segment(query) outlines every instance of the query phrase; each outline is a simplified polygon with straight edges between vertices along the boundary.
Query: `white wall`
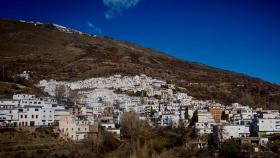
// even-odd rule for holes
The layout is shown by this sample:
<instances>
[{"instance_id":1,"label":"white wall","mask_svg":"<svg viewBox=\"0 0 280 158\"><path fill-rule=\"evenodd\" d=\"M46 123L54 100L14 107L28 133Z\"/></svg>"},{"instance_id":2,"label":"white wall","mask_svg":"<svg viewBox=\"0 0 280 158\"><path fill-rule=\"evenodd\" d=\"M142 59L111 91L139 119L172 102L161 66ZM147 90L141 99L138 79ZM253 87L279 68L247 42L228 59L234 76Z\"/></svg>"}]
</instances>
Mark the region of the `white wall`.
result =
<instances>
[{"instance_id":1,"label":"white wall","mask_svg":"<svg viewBox=\"0 0 280 158\"><path fill-rule=\"evenodd\" d=\"M230 139L231 137L235 138L242 137L247 137L250 133L250 131L249 127L241 125L226 125L222 127L222 133L223 139Z\"/></svg>"},{"instance_id":2,"label":"white wall","mask_svg":"<svg viewBox=\"0 0 280 158\"><path fill-rule=\"evenodd\" d=\"M272 132L280 132L280 119L258 119L258 129L259 131Z\"/></svg>"}]
</instances>

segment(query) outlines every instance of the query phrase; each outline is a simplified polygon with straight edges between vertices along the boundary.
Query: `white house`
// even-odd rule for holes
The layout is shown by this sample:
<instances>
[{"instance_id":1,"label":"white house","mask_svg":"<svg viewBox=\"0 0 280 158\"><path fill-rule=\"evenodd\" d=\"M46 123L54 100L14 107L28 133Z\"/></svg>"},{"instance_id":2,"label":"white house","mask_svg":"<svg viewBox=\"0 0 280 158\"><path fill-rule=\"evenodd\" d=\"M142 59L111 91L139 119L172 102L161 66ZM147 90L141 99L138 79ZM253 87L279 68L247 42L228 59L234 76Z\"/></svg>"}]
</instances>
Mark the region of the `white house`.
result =
<instances>
[{"instance_id":1,"label":"white house","mask_svg":"<svg viewBox=\"0 0 280 158\"><path fill-rule=\"evenodd\" d=\"M40 98L36 98L35 95L25 94L14 94L12 100L1 100L0 103L0 121L2 126L12 125L15 126L49 126L53 124L54 122L54 113L55 109L53 107L52 103L56 103L56 101L52 100L48 100Z\"/></svg>"},{"instance_id":2,"label":"white house","mask_svg":"<svg viewBox=\"0 0 280 158\"><path fill-rule=\"evenodd\" d=\"M222 139L224 140L232 138L247 137L250 135L250 128L248 126L240 125L222 125L221 130L222 128Z\"/></svg>"},{"instance_id":3,"label":"white house","mask_svg":"<svg viewBox=\"0 0 280 158\"><path fill-rule=\"evenodd\" d=\"M198 134L202 135L203 134L209 134L213 132L213 126L218 124L219 123L215 123L214 119L211 113L206 110L198 110L198 122L195 123L195 127L198 133Z\"/></svg>"},{"instance_id":4,"label":"white house","mask_svg":"<svg viewBox=\"0 0 280 158\"><path fill-rule=\"evenodd\" d=\"M263 118L258 118L257 122L257 126L258 132L262 132L267 134L267 135L275 133L280 133L280 118L267 118L269 119Z\"/></svg>"},{"instance_id":5,"label":"white house","mask_svg":"<svg viewBox=\"0 0 280 158\"><path fill-rule=\"evenodd\" d=\"M102 128L108 132L112 133L119 137L120 135L120 129L116 128L116 126L114 122L114 117L108 116L104 117L104 115L101 119L100 124Z\"/></svg>"}]
</instances>

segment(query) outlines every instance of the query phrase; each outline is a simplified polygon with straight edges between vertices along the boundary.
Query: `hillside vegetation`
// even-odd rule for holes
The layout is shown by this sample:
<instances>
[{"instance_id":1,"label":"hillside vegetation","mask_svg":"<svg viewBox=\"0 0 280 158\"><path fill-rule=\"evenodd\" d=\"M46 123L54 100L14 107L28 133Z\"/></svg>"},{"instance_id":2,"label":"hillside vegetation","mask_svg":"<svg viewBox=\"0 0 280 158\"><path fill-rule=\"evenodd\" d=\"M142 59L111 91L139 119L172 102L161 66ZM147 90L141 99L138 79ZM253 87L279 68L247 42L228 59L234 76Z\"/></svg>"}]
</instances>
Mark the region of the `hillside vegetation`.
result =
<instances>
[{"instance_id":1,"label":"hillside vegetation","mask_svg":"<svg viewBox=\"0 0 280 158\"><path fill-rule=\"evenodd\" d=\"M0 128L0 157L11 158L30 158L39 157L58 158L84 158L103 157L104 153L109 153L115 150L120 144L119 140L115 139L113 135L109 133L100 133L102 136L102 141L96 141L94 145L91 140L79 142L74 142L66 139L59 136L59 132L58 128L54 126L55 127L28 127L6 128Z\"/></svg>"},{"instance_id":2,"label":"hillside vegetation","mask_svg":"<svg viewBox=\"0 0 280 158\"><path fill-rule=\"evenodd\" d=\"M204 65L196 63L183 61L156 51L138 46L134 44L105 37L95 37L88 35L81 35L77 33L66 33L53 28L51 24L47 24L36 26L34 24L24 23L18 21L0 20L0 60L1 70L0 93L1 98L9 96L15 92L21 92L42 93L32 85L42 79L71 80L83 79L93 77L107 76L115 74L133 75L143 73L153 77L164 79L170 81L178 86L185 87L189 94L199 99L212 99L219 102L227 104L234 102L238 102L252 106L278 109L280 104L280 86L244 75L214 68ZM25 70L32 71L32 81L25 81L15 76Z\"/></svg>"}]
</instances>

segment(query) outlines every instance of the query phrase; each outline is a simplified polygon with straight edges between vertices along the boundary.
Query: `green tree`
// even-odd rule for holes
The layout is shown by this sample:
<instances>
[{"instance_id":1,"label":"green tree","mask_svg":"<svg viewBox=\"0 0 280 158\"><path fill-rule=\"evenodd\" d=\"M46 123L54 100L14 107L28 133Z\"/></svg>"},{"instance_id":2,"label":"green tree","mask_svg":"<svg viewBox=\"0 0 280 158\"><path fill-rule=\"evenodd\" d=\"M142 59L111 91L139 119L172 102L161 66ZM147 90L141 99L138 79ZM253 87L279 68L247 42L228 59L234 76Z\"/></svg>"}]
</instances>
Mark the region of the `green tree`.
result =
<instances>
[{"instance_id":1,"label":"green tree","mask_svg":"<svg viewBox=\"0 0 280 158\"><path fill-rule=\"evenodd\" d=\"M151 107L150 117L153 117L154 115L157 111L155 110Z\"/></svg>"},{"instance_id":2,"label":"green tree","mask_svg":"<svg viewBox=\"0 0 280 158\"><path fill-rule=\"evenodd\" d=\"M228 115L224 113L226 112L224 111L222 111L221 118L223 120L228 120Z\"/></svg>"},{"instance_id":3,"label":"green tree","mask_svg":"<svg viewBox=\"0 0 280 158\"><path fill-rule=\"evenodd\" d=\"M193 127L194 126L197 121L198 123L198 111L196 111L198 110L194 111L192 118L190 122L189 127Z\"/></svg>"}]
</instances>

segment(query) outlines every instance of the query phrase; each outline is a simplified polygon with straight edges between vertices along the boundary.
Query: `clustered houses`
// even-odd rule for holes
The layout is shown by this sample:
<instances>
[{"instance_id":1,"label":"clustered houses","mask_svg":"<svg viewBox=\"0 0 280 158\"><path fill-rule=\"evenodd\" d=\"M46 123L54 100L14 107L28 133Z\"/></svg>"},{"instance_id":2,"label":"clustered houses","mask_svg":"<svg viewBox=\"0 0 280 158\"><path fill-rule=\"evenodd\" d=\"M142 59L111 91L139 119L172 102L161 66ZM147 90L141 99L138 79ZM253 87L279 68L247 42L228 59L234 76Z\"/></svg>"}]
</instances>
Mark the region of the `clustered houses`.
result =
<instances>
[{"instance_id":1,"label":"clustered houses","mask_svg":"<svg viewBox=\"0 0 280 158\"><path fill-rule=\"evenodd\" d=\"M248 106L243 106L237 103L232 103L234 104L228 106L218 105L211 105L198 109L197 112L198 120L195 125L196 130L199 135L214 133L218 135L219 141L223 142L224 141L230 139L238 140L242 142L244 140L248 141L252 141L258 142L257 144L261 145L266 146L269 138L274 136L272 135L276 133L280 133L280 116L278 110L264 110L259 108L257 109L253 109ZM254 137L258 135L258 138Z\"/></svg>"},{"instance_id":2,"label":"clustered houses","mask_svg":"<svg viewBox=\"0 0 280 158\"><path fill-rule=\"evenodd\" d=\"M37 98L33 95L26 95L22 94L16 95L10 100L4 100L0 102L0 119L1 125L12 125L17 126L58 125L62 135L73 140L80 140L88 138L90 134L96 133L99 127L120 137L120 126L123 113L133 111L138 113L140 119L148 121L151 126L165 126L174 127L183 126L187 127L192 123L198 135L210 134L216 132L221 142L230 139L238 139L247 138L254 133L258 135L263 144L267 143L268 137L275 133L280 133L280 117L278 111L272 110L253 109L248 106L244 106L237 103L227 106L211 101L204 101L195 99L184 92L184 88L178 87L165 81L149 77L145 75L127 76L116 75L109 77L94 78L72 82L49 80L41 80L37 86L41 88L52 96L56 95L58 87L64 87L63 96L67 98L71 95L71 90L79 93L74 105L68 105L63 102L59 104L52 97Z\"/></svg>"},{"instance_id":3,"label":"clustered houses","mask_svg":"<svg viewBox=\"0 0 280 158\"><path fill-rule=\"evenodd\" d=\"M36 98L35 95L23 94L16 94L15 96L14 94L12 99L8 99L0 100L0 122L2 126L49 126L54 124L55 120L55 110L57 106L57 103L55 99L46 97L40 97Z\"/></svg>"},{"instance_id":4,"label":"clustered houses","mask_svg":"<svg viewBox=\"0 0 280 158\"><path fill-rule=\"evenodd\" d=\"M162 80L154 79L145 75L127 76L116 75L106 78L93 78L85 80L73 82L61 82L53 80L48 81L44 80L39 83L39 86L44 88L45 91L54 96L56 87L62 85L73 90L78 90L81 97L78 103L84 104L87 109L93 113L95 118L100 118L101 126L119 135L119 131L115 131L115 125L119 125L121 117L123 112L135 111L143 119L148 120L151 126L169 126L173 127L184 126L188 126L194 114L197 113L197 120L194 124L197 134L201 135L213 133L215 128L219 135L220 141L235 138L249 138L250 134L257 133L261 137L266 137L274 133L280 132L279 111L266 111L259 109L255 109L236 103L234 103L228 107L212 101L204 101L198 100L184 93L180 92L181 88ZM107 115L103 115L105 108L109 108L111 112L107 111Z\"/></svg>"},{"instance_id":5,"label":"clustered houses","mask_svg":"<svg viewBox=\"0 0 280 158\"><path fill-rule=\"evenodd\" d=\"M6 99L0 100L0 127L14 127L37 126L49 126L58 125L60 131L62 136L69 138L73 140L82 140L87 138L91 134L96 134L98 131L99 119L100 121L100 125L105 128L108 132L111 132L116 135L120 137L120 130L115 127L115 124L119 124L119 117L114 115L114 110L113 112L109 106L98 108L87 107L83 105L76 105L74 106L63 103L62 104L58 104L57 100L52 97L35 97L35 95L25 94L15 94L12 99Z\"/></svg>"}]
</instances>

